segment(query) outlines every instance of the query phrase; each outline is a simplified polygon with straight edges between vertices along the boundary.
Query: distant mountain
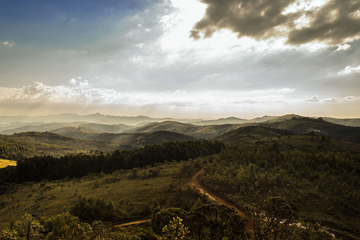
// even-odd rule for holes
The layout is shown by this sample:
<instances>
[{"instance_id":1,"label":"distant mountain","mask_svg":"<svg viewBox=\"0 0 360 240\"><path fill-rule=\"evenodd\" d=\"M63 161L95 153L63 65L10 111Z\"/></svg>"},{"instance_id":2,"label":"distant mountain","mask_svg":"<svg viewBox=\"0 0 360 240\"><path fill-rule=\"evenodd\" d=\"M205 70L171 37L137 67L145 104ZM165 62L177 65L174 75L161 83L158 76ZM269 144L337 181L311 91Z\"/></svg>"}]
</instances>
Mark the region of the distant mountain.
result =
<instances>
[{"instance_id":1,"label":"distant mountain","mask_svg":"<svg viewBox=\"0 0 360 240\"><path fill-rule=\"evenodd\" d=\"M293 132L297 134L312 133L317 135L326 136L346 141L360 142L360 127L353 127L345 126L328 122L321 119L310 118L304 117L292 117L291 119L283 121L269 121L259 124L266 127L274 128L283 129Z\"/></svg>"},{"instance_id":2,"label":"distant mountain","mask_svg":"<svg viewBox=\"0 0 360 240\"><path fill-rule=\"evenodd\" d=\"M292 114L286 114L288 115L284 115L275 117L271 117L267 120L266 121L262 121L260 122L270 123L274 123L287 121L292 119L293 118L298 118L303 117L303 116Z\"/></svg>"},{"instance_id":3,"label":"distant mountain","mask_svg":"<svg viewBox=\"0 0 360 240\"><path fill-rule=\"evenodd\" d=\"M8 129L1 132L1 134L10 134L26 132L44 132L49 131L63 127L65 127L74 124L78 124L76 123L52 123L42 124L38 123L35 125L27 125L12 129Z\"/></svg>"},{"instance_id":4,"label":"distant mountain","mask_svg":"<svg viewBox=\"0 0 360 240\"><path fill-rule=\"evenodd\" d=\"M240 124L248 122L248 120L246 119L242 119L234 117L230 117L226 118L222 118L215 120L205 120L201 121L191 122L191 124L198 125L216 125L233 124Z\"/></svg>"},{"instance_id":5,"label":"distant mountain","mask_svg":"<svg viewBox=\"0 0 360 240\"><path fill-rule=\"evenodd\" d=\"M254 123L258 123L267 121L272 120L276 118L278 118L278 116L270 116L264 115L263 117L259 117L248 120L248 122Z\"/></svg>"},{"instance_id":6,"label":"distant mountain","mask_svg":"<svg viewBox=\"0 0 360 240\"><path fill-rule=\"evenodd\" d=\"M52 131L63 128L74 129L87 129L87 132L114 133L120 133L130 129L134 127L128 125L122 124L114 124L110 125L93 123L49 123L47 124L24 126L18 128L5 130L0 133L3 134L9 134L25 132L33 131L37 132L41 132ZM60 134L62 133L60 132L56 132Z\"/></svg>"},{"instance_id":7,"label":"distant mountain","mask_svg":"<svg viewBox=\"0 0 360 240\"><path fill-rule=\"evenodd\" d=\"M190 122L191 124L198 125L215 125L234 124L239 124L254 123L258 123L276 119L276 118L280 118L277 116L270 116L264 115L266 116L249 119L243 119L234 117L222 118L215 120L206 120Z\"/></svg>"},{"instance_id":8,"label":"distant mountain","mask_svg":"<svg viewBox=\"0 0 360 240\"><path fill-rule=\"evenodd\" d=\"M234 130L225 133L221 135L214 138L214 140L217 140L232 144L244 143L251 142L256 140L260 140L266 138L279 137L284 136L293 135L293 133L289 131L280 129L277 129L259 126L249 126L245 127L240 127Z\"/></svg>"},{"instance_id":9,"label":"distant mountain","mask_svg":"<svg viewBox=\"0 0 360 240\"><path fill-rule=\"evenodd\" d=\"M92 123L109 124L120 124L135 125L144 122L160 121L173 120L170 118L152 118L145 116L128 117L126 116L115 116L103 115L98 113L88 115L66 114L53 115L41 116L0 116L0 123L11 123L15 122L24 123L38 122L49 123L61 123L82 122Z\"/></svg>"},{"instance_id":10,"label":"distant mountain","mask_svg":"<svg viewBox=\"0 0 360 240\"><path fill-rule=\"evenodd\" d=\"M163 131L169 131L183 134L194 137L200 139L202 138L207 139L215 137L219 135L237 128L240 125L234 124L216 125L200 126L191 124L187 124L173 121L164 121L166 122L155 123L151 123L142 127L136 128L127 131L125 132L134 133L150 132Z\"/></svg>"},{"instance_id":11,"label":"distant mountain","mask_svg":"<svg viewBox=\"0 0 360 240\"><path fill-rule=\"evenodd\" d=\"M323 117L324 120L328 122L329 122L346 126L360 127L360 118L341 119L325 117Z\"/></svg>"}]
</instances>

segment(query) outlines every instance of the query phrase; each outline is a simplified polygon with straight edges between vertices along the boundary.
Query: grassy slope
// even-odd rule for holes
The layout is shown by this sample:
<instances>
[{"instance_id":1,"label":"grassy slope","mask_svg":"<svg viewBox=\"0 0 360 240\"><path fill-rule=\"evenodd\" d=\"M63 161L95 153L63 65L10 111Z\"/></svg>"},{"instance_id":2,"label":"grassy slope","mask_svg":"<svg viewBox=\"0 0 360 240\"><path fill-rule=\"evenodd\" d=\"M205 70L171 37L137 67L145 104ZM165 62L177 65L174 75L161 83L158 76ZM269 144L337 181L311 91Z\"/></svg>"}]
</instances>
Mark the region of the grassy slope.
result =
<instances>
[{"instance_id":1,"label":"grassy slope","mask_svg":"<svg viewBox=\"0 0 360 240\"><path fill-rule=\"evenodd\" d=\"M160 144L169 141L182 141L195 140L195 138L190 136L185 135L180 133L167 131L146 132L136 133L98 133L89 131L85 128L70 127L64 128L54 131L57 133L66 136L80 139L97 141L110 142L120 142L124 145L145 146L143 145Z\"/></svg>"},{"instance_id":2,"label":"grassy slope","mask_svg":"<svg viewBox=\"0 0 360 240\"><path fill-rule=\"evenodd\" d=\"M167 122L155 123L151 123L147 125L127 131L133 133L149 132L164 131L169 131L183 134L191 136L200 139L202 138L207 139L212 138L229 131L236 129L240 125L236 124L214 125L202 126L198 126L190 124L186 124L172 121L165 121Z\"/></svg>"},{"instance_id":3,"label":"grassy slope","mask_svg":"<svg viewBox=\"0 0 360 240\"><path fill-rule=\"evenodd\" d=\"M72 200L79 195L90 197L105 198L103 199L112 200L114 204L128 212L133 212L132 217L134 217L142 211L149 211L147 205L151 206L153 199L159 200L161 206L167 206L174 190L178 186L183 186L188 179L184 178L178 178L180 168L183 163L170 163L157 167L161 169L159 176L144 179L140 177L132 178L128 176L133 174L132 170L125 172L116 172L110 175L102 174L102 175L82 177L82 179L66 180L52 182L30 183L16 186L12 192L0 196L0 229L8 228L9 220L13 217L18 218L26 212L32 213L40 217L47 217L61 212L63 207L68 207L72 204ZM188 201L193 204L196 202L196 198ZM139 170L137 175L141 175L142 170Z\"/></svg>"},{"instance_id":4,"label":"grassy slope","mask_svg":"<svg viewBox=\"0 0 360 240\"><path fill-rule=\"evenodd\" d=\"M37 155L43 155L62 156L67 154L86 153L98 150L99 151L112 151L121 148L120 144L100 142L83 140L75 139L48 132L41 133L35 132L28 132L8 136L0 135L0 142L2 142L8 146L13 149L14 153L22 154L22 156L29 157ZM7 156L7 158L16 159L16 156Z\"/></svg>"},{"instance_id":5,"label":"grassy slope","mask_svg":"<svg viewBox=\"0 0 360 240\"><path fill-rule=\"evenodd\" d=\"M303 118L293 118L293 119L281 122L265 123L260 124L267 127L283 129L299 134L306 133L314 132L319 135L324 136L328 136L334 138L336 138L347 141L360 142L360 127L350 127L331 123L324 121L318 121L313 119Z\"/></svg>"},{"instance_id":6,"label":"grassy slope","mask_svg":"<svg viewBox=\"0 0 360 240\"><path fill-rule=\"evenodd\" d=\"M259 140L274 137L280 137L289 135L293 135L294 134L290 132L285 130L275 129L258 126L249 126L245 127L241 127L237 129L227 132L221 135L214 138L214 140L217 140L232 144L237 144L251 142L257 140Z\"/></svg>"}]
</instances>

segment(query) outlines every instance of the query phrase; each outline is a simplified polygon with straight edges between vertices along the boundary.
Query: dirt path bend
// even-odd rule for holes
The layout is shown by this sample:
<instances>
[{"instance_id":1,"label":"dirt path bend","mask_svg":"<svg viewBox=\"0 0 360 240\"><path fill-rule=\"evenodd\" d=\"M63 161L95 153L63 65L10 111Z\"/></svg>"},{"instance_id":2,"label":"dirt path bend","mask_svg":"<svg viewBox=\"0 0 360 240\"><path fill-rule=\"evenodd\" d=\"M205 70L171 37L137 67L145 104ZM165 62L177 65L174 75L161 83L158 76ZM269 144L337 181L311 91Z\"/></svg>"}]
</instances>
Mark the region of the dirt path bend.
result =
<instances>
[{"instance_id":1,"label":"dirt path bend","mask_svg":"<svg viewBox=\"0 0 360 240\"><path fill-rule=\"evenodd\" d=\"M196 188L197 189L202 193L206 195L213 201L217 203L227 205L225 206L231 207L235 209L236 213L242 217L246 218L248 221L247 225L247 229L252 232L253 224L250 216L242 211L237 207L231 203L219 197L203 188L200 183L199 180L201 176L204 172L203 168L202 170L196 173L193 177L190 184L191 186Z\"/></svg>"},{"instance_id":2,"label":"dirt path bend","mask_svg":"<svg viewBox=\"0 0 360 240\"><path fill-rule=\"evenodd\" d=\"M192 178L190 183L189 184L197 189L202 193L206 195L213 201L217 203L226 205L226 206L234 208L236 213L242 217L246 218L248 221L247 226L246 228L251 232L252 232L253 224L251 220L250 216L249 216L234 205L231 203L219 197L203 188L200 183L199 180L201 176L204 172L203 168L202 170L196 173ZM142 219L144 220L139 220L118 225L114 226L117 227L125 227L142 224L142 223L146 223L151 221L151 219Z\"/></svg>"},{"instance_id":3,"label":"dirt path bend","mask_svg":"<svg viewBox=\"0 0 360 240\"><path fill-rule=\"evenodd\" d=\"M125 223L118 225L114 226L117 227L127 227L135 225L140 225L138 224L146 223L151 221L151 219L142 219L144 220L139 220L131 222Z\"/></svg>"}]
</instances>

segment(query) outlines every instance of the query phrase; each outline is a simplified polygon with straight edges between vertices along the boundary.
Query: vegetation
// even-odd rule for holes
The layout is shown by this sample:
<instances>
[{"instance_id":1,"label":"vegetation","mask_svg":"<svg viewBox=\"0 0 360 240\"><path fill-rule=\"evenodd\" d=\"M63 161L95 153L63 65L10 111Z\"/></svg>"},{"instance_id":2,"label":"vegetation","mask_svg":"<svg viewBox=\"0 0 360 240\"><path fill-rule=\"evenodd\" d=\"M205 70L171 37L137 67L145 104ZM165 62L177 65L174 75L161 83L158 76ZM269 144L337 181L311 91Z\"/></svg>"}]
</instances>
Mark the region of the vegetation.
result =
<instances>
[{"instance_id":1,"label":"vegetation","mask_svg":"<svg viewBox=\"0 0 360 240\"><path fill-rule=\"evenodd\" d=\"M0 136L0 157L18 160L15 167L9 166L0 170L0 228L5 229L1 232L0 239L167 239L226 240L230 239L275 240L285 239L306 240L327 240L333 238L320 226L326 226L329 231L354 239L360 239L360 207L359 203L360 185L360 148L358 144L329 138L330 135L342 136L348 134L351 140L356 141L357 128L349 135L350 128L336 127L335 131L330 129L332 125L321 119L293 118L288 120L268 122L265 128L253 126L238 128L234 125L197 127L187 124L180 124L181 132L210 137L225 133L216 139L236 145L230 146L218 141L201 140L197 141L167 142L160 145L146 146L137 149L112 151L114 146L125 146L120 144L85 141L66 137L52 133L24 133L11 136ZM174 122L154 123L133 131L145 128L148 133L131 133L132 137L139 134L129 147L149 142L154 143L164 140L189 139L183 134L152 131L177 128ZM247 212L249 221L240 217L232 208L212 203L203 195L188 186L189 178L204 168L200 181L207 189ZM121 229L114 226L134 220L150 218L152 222L141 228ZM309 132L305 135L296 135L286 130L267 128L271 125L300 133ZM38 151L42 147L49 150L53 156L44 156L46 151ZM106 154L98 149L108 149ZM9 226L7 220L14 217ZM54 153L63 155L57 158ZM77 154L64 155L71 152Z\"/></svg>"},{"instance_id":2,"label":"vegetation","mask_svg":"<svg viewBox=\"0 0 360 240\"><path fill-rule=\"evenodd\" d=\"M242 240L250 240L248 239L261 240L293 239L302 240L329 240L334 239L330 235L315 228L311 227L307 224L305 229L293 229L285 231L273 231L267 236L255 230L255 234L251 235L245 230L246 220L237 215L234 210L223 205L198 203L189 211L185 211L180 209L168 208L156 213L152 224L152 228L145 229L137 228L129 231L117 228L113 228L109 225L101 221L96 220L91 223L84 223L77 217L72 215L68 212L64 212L48 218L37 219L30 215L26 214L18 220L13 220L9 228L3 231L0 236L3 240L18 239L90 239L124 239L155 240L174 240L178 239L201 240L223 240L227 239ZM169 219L163 227L157 230L159 220ZM279 210L275 206L274 211ZM280 235L285 237L277 237Z\"/></svg>"},{"instance_id":3,"label":"vegetation","mask_svg":"<svg viewBox=\"0 0 360 240\"><path fill-rule=\"evenodd\" d=\"M280 145L277 141L270 145L234 147L229 147L223 150L219 155L210 157L205 168L205 173L201 179L206 186L216 192L220 193L236 204L243 206L264 200L268 197L277 196L285 197L291 207L295 212L295 216L315 222L320 222L332 228L360 236L360 229L358 224L360 220L360 207L359 203L360 185L360 152L337 149L326 149L307 147L289 149Z\"/></svg>"},{"instance_id":4,"label":"vegetation","mask_svg":"<svg viewBox=\"0 0 360 240\"><path fill-rule=\"evenodd\" d=\"M187 162L172 162L166 163L152 167L116 171L111 174L92 174L85 176L80 179L65 179L53 181L44 181L36 183L30 182L19 184L6 184L6 188L4 194L0 196L0 230L8 226L8 220L14 217L18 219L26 212L41 217L48 218L60 213L64 210L69 211L87 223L91 223L94 219L101 220L112 221L117 224L138 219L151 218L151 213L152 199L156 199L163 208L170 207L176 207L188 210L193 206L201 195L186 185L188 179L187 174L180 173L184 164L188 165L199 166L201 159L191 160ZM104 206L112 209L112 202L116 210L116 216L101 216L97 213ZM86 208L92 212L80 212ZM152 174L153 172L157 172L156 176ZM85 203L91 203L90 207Z\"/></svg>"},{"instance_id":5,"label":"vegetation","mask_svg":"<svg viewBox=\"0 0 360 240\"><path fill-rule=\"evenodd\" d=\"M49 157L35 157L18 161L17 165L14 169L8 168L0 171L0 183L13 182L19 183L33 181L40 181L44 179L51 180L55 180L62 179L67 177L72 178L80 178L91 173L111 173L117 170L124 169L132 169L138 167L145 167L149 165L153 166L157 163L161 163L167 161L174 161L187 160L190 158L195 158L219 153L225 144L218 142L214 142L203 140L201 141L173 142L165 143L161 145L147 146L143 148L131 150L117 151L111 154L89 155L82 154L78 155L65 156L60 158Z\"/></svg>"},{"instance_id":6,"label":"vegetation","mask_svg":"<svg viewBox=\"0 0 360 240\"><path fill-rule=\"evenodd\" d=\"M28 132L26 133L21 133L8 136L0 135L0 158L15 160L19 160L25 158L37 156L46 156L50 155L56 157L63 156L69 154L87 153L96 152L103 152L113 151L122 147L122 145L114 143L109 143L92 141L76 139L67 137L57 134L46 132L42 133L38 132Z\"/></svg>"}]
</instances>

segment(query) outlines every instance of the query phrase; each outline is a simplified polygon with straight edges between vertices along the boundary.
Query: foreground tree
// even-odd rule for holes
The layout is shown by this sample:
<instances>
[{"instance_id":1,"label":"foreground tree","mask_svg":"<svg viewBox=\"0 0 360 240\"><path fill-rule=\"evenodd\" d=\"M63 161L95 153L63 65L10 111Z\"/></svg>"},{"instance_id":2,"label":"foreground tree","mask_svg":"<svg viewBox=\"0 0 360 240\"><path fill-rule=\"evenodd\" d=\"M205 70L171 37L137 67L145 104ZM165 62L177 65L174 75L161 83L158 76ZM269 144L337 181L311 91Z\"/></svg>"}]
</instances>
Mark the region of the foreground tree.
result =
<instances>
[{"instance_id":1,"label":"foreground tree","mask_svg":"<svg viewBox=\"0 0 360 240\"><path fill-rule=\"evenodd\" d=\"M288 228L293 216L291 208L287 203L284 198L280 197L267 197L269 198L263 201L258 204L255 204L250 207L249 208L251 212L253 222L253 226L254 236L255 240L276 240L287 239Z\"/></svg>"},{"instance_id":2,"label":"foreground tree","mask_svg":"<svg viewBox=\"0 0 360 240\"><path fill-rule=\"evenodd\" d=\"M33 240L42 239L43 237L42 231L44 230L43 226L41 225L39 221L34 218L34 217L27 213L25 213L23 217L13 223L11 223L10 229L8 229L2 232L0 239L6 240L15 239L20 239Z\"/></svg>"}]
</instances>

